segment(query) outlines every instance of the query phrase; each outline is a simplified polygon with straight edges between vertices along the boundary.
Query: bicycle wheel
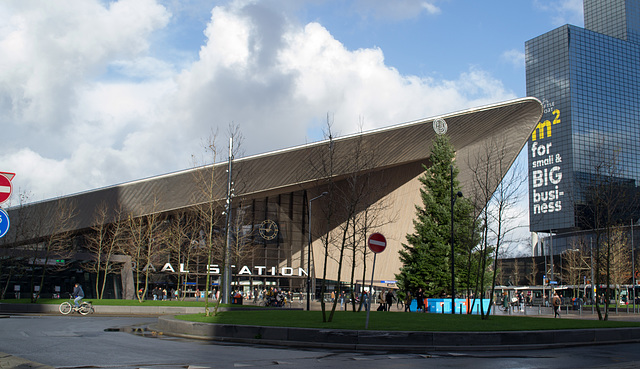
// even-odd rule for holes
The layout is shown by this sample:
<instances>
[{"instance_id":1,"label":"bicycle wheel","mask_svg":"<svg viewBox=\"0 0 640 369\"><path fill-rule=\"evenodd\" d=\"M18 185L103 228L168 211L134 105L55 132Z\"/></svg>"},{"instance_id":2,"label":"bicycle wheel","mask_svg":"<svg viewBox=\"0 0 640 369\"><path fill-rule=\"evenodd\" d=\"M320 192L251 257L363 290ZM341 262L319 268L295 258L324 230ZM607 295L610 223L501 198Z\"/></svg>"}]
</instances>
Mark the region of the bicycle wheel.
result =
<instances>
[{"instance_id":1,"label":"bicycle wheel","mask_svg":"<svg viewBox=\"0 0 640 369\"><path fill-rule=\"evenodd\" d=\"M86 302L84 302L80 305L79 312L80 314L85 315L86 315L92 312L93 310L93 309L92 305Z\"/></svg>"},{"instance_id":2,"label":"bicycle wheel","mask_svg":"<svg viewBox=\"0 0 640 369\"><path fill-rule=\"evenodd\" d=\"M66 302L61 303L59 307L59 309L60 313L65 315L69 314L72 310L72 307L70 303L65 301Z\"/></svg>"}]
</instances>

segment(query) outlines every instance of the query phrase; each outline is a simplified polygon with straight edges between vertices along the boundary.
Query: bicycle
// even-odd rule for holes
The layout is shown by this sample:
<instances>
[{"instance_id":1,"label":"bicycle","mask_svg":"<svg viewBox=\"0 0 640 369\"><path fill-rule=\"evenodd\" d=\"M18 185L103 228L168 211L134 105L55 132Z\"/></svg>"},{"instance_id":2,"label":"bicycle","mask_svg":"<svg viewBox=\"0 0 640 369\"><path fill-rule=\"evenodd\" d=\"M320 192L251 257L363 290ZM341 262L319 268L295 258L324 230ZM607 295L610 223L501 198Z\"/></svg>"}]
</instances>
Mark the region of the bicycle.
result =
<instances>
[{"instance_id":1,"label":"bicycle","mask_svg":"<svg viewBox=\"0 0 640 369\"><path fill-rule=\"evenodd\" d=\"M60 314L67 315L74 311L78 312L82 315L86 315L94 312L94 308L90 301L82 301L77 309L72 302L74 300L73 297L70 297L69 301L65 301L60 304L59 308Z\"/></svg>"}]
</instances>

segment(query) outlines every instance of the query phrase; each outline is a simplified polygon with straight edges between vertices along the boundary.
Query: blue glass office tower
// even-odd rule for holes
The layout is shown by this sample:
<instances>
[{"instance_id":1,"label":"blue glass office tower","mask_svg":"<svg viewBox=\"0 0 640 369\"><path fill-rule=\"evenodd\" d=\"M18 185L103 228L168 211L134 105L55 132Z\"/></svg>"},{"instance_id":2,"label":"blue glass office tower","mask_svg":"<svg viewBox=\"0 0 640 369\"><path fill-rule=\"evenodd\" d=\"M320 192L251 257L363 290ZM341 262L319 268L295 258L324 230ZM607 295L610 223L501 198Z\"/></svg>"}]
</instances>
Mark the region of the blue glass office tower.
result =
<instances>
[{"instance_id":1,"label":"blue glass office tower","mask_svg":"<svg viewBox=\"0 0 640 369\"><path fill-rule=\"evenodd\" d=\"M640 0L584 0L585 28L565 25L526 42L526 73L527 95L536 97L542 101L545 108L543 117L530 138L528 146L530 223L531 232L556 233L558 241L554 247L554 253L560 253L568 246L561 236L592 228L594 216L588 205L592 183L605 179L617 189L617 193L625 200L614 210L621 223L639 218L638 204L633 201L640 178Z\"/></svg>"}]
</instances>

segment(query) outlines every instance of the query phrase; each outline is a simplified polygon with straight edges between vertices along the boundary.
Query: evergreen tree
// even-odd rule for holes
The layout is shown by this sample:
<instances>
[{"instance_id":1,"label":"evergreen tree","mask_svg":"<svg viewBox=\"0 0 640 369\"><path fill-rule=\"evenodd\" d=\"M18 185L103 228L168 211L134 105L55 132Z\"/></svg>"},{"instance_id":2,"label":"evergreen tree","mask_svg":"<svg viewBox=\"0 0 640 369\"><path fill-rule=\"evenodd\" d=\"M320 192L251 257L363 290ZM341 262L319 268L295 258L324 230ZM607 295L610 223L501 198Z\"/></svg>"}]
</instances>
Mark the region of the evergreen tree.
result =
<instances>
[{"instance_id":1,"label":"evergreen tree","mask_svg":"<svg viewBox=\"0 0 640 369\"><path fill-rule=\"evenodd\" d=\"M453 165L453 192L454 196L461 190L457 176L459 171L454 164L455 151L446 135L441 135L434 139L430 157L431 167L424 166L425 172L419 179L423 186L420 191L423 205L415 207L417 217L414 221L414 233L406 235L407 242L399 253L403 266L396 277L400 290L416 292L421 287L427 297L439 297L451 293L451 179ZM459 283L468 279L463 277L468 271L467 258L468 250L469 234L473 234L472 230L474 226L472 204L462 196L456 199L454 210L454 244L456 276L456 290L460 291L468 286Z\"/></svg>"}]
</instances>

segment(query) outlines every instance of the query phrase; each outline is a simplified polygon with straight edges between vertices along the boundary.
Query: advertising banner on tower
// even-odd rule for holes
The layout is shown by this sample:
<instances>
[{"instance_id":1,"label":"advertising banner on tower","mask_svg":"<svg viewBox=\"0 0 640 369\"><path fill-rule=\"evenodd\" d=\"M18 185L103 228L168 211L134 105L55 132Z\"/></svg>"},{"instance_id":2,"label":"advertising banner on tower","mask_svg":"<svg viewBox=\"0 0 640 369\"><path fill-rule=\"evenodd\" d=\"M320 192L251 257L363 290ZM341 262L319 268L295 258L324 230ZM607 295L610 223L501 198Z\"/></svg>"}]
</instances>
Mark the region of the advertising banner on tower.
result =
<instances>
[{"instance_id":1,"label":"advertising banner on tower","mask_svg":"<svg viewBox=\"0 0 640 369\"><path fill-rule=\"evenodd\" d=\"M570 134L567 135L570 117L564 114L561 106L554 101L543 99L544 114L530 137L528 146L530 217L530 231L545 232L552 231L573 226L573 216L567 213L573 213L573 209L569 205L569 189L568 185L570 173L567 160L570 152L566 149L570 148Z\"/></svg>"}]
</instances>

